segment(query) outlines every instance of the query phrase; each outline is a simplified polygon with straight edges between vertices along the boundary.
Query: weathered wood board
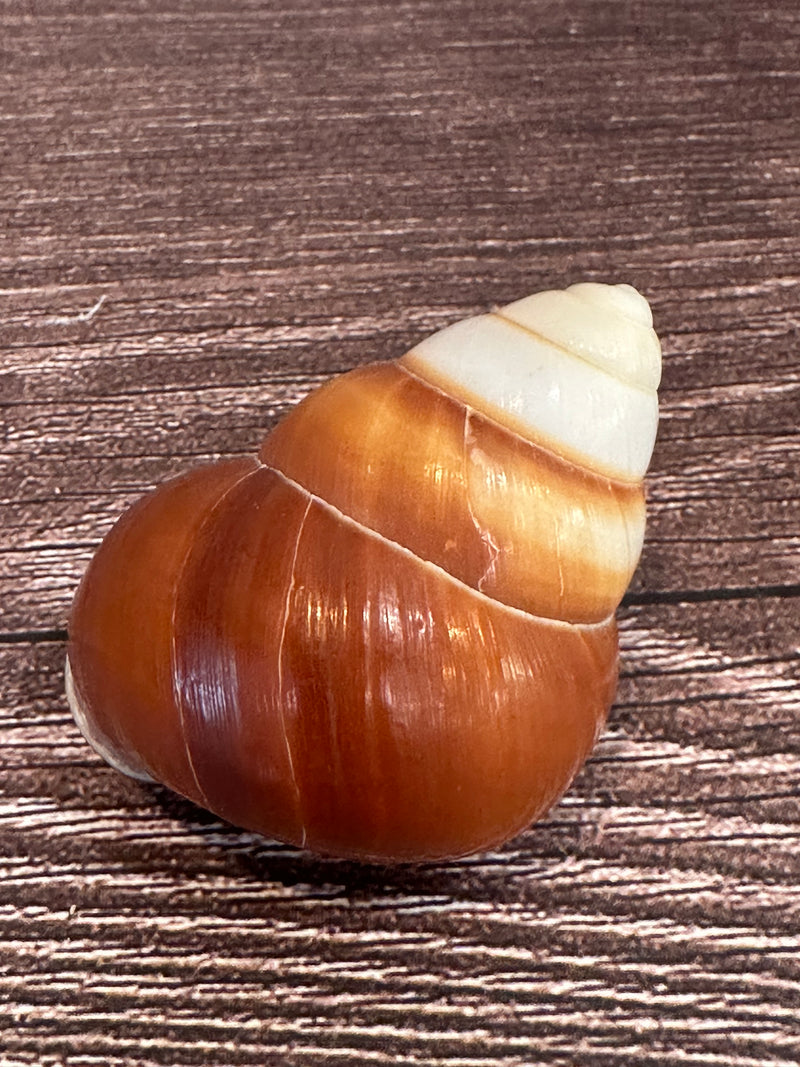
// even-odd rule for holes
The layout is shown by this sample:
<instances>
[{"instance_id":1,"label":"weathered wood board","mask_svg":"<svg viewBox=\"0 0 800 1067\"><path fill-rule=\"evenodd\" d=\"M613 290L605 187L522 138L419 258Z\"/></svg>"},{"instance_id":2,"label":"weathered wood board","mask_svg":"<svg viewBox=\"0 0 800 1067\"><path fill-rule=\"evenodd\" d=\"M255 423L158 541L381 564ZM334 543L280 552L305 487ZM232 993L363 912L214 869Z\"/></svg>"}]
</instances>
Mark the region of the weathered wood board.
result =
<instances>
[{"instance_id":1,"label":"weathered wood board","mask_svg":"<svg viewBox=\"0 0 800 1067\"><path fill-rule=\"evenodd\" d=\"M19 0L0 7L0 1066L378 1064L783 1067L800 1062L800 228L800 12L793 0L502 2L254 2ZM251 452L276 419L321 380L359 364L396 355L427 331L531 291L583 279L631 281L650 298L665 351L661 430L648 482L649 528L643 559L620 614L623 655L619 696L597 753L550 817L498 852L448 865L386 869L320 860L229 827L168 792L121 779L86 747L66 710L62 673L69 601L92 551L126 504L161 479L205 458Z\"/></svg>"}]
</instances>

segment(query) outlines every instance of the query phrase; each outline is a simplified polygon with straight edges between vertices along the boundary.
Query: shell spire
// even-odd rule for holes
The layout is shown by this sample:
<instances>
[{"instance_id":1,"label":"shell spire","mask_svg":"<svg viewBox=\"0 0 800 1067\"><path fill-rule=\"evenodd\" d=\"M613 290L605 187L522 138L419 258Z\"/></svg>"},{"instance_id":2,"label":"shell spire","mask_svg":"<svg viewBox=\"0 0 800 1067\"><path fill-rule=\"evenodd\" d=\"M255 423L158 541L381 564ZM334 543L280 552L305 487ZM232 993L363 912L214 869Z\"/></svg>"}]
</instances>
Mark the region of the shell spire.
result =
<instances>
[{"instance_id":1,"label":"shell spire","mask_svg":"<svg viewBox=\"0 0 800 1067\"><path fill-rule=\"evenodd\" d=\"M655 439L658 416L657 392L661 366L660 344L653 329L649 305L632 286L583 283L562 291L545 291L502 307L495 312L464 320L424 340L401 360L401 364L528 439L593 472L626 482L640 482L647 468Z\"/></svg>"},{"instance_id":2,"label":"shell spire","mask_svg":"<svg viewBox=\"0 0 800 1067\"><path fill-rule=\"evenodd\" d=\"M238 824L326 853L385 860L451 857L497 844L528 824L559 798L590 750L613 699L617 667L615 611L639 558L644 531L643 476L655 441L660 350L647 303L631 286L584 284L532 296L441 330L393 363L375 363L335 379L304 400L264 440L258 458L202 467L155 490L126 513L104 541L78 590L70 624L68 695L81 730L102 755L125 772L158 780Z\"/></svg>"}]
</instances>

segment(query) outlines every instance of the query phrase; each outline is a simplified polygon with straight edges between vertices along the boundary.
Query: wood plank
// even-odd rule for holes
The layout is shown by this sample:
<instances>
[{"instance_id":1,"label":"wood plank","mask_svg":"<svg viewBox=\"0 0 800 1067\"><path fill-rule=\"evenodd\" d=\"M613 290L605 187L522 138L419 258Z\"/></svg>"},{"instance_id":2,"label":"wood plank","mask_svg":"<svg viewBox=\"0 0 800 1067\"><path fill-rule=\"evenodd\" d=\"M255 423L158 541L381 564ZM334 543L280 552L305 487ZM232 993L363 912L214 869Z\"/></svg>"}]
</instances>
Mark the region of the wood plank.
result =
<instances>
[{"instance_id":1,"label":"wood plank","mask_svg":"<svg viewBox=\"0 0 800 1067\"><path fill-rule=\"evenodd\" d=\"M582 1062L620 1063L633 1054L678 1064L669 1050L744 1064L790 1062L800 1048L794 989L798 943L797 854L798 654L790 635L791 604L765 599L744 618L741 604L675 605L632 609L623 621L624 669L619 701L607 733L575 787L551 817L499 852L448 865L390 870L319 860L235 830L160 789L124 780L89 752L66 714L60 688L64 645L46 641L0 652L9 709L3 726L6 773L0 796L0 923L12 934L0 982L10 1001L30 1004L22 1029L0 1011L0 1039L19 1057L34 1048L55 1056L68 1042L84 1056L125 1057L146 1037L152 1063L189 1063L200 1046L210 1058L238 1063L305 1062L330 1038L332 1058L466 1057L465 1062L525 1062L526 1043L535 1039L542 1062L563 1063L577 1040Z\"/></svg>"},{"instance_id":2,"label":"wood plank","mask_svg":"<svg viewBox=\"0 0 800 1067\"><path fill-rule=\"evenodd\" d=\"M614 4L406 0L390 7L367 0L259 2L21 0L0 10L0 933L0 1067L159 1067L373 1064L531 1067L785 1067L800 1062L798 845L800 500L797 492L800 328L798 130L800 16L793 0ZM643 560L621 613L622 671L617 704L594 756L551 816L499 851L456 863L390 869L319 860L230 827L164 790L127 781L103 765L82 741L65 708L62 674L66 614L78 578L104 531L138 493L196 461L252 451L264 430L320 380L376 358L388 358L448 322L528 292L581 279L633 281L650 298L665 351L661 428L649 484L649 528Z\"/></svg>"}]
</instances>

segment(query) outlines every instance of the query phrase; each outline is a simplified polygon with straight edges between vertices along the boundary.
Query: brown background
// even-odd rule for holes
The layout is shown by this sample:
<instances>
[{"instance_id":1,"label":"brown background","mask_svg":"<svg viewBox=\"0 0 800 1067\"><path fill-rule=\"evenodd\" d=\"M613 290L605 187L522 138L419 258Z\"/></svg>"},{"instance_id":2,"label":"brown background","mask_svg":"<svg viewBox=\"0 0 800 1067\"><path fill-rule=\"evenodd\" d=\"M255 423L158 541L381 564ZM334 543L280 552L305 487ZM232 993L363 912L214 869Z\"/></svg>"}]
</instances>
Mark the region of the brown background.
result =
<instances>
[{"instance_id":1,"label":"brown background","mask_svg":"<svg viewBox=\"0 0 800 1067\"><path fill-rule=\"evenodd\" d=\"M0 4L0 506L0 1061L1 1065L376 1064L752 1067L800 1063L800 700L798 696L800 320L800 11L795 0L447 2L148 0L13 0ZM77 581L101 535L141 490L203 458L249 452L281 412L330 374L399 352L426 332L498 302L580 279L630 280L650 298L665 351L662 424L649 482L650 530L641 566L621 612L622 680L610 724L591 762L552 816L497 853L449 865L389 870L322 861L235 830L165 791L122 780L83 744L66 711L62 678L67 610Z\"/></svg>"}]
</instances>

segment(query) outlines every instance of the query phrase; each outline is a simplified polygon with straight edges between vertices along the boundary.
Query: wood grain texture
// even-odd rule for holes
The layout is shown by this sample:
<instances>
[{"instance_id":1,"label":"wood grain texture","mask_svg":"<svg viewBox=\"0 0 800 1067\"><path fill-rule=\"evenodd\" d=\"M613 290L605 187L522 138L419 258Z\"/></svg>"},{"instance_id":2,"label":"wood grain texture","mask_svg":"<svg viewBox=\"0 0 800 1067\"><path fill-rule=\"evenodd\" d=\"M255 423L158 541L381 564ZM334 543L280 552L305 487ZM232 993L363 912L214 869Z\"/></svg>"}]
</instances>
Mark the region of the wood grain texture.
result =
<instances>
[{"instance_id":1,"label":"wood grain texture","mask_svg":"<svg viewBox=\"0 0 800 1067\"><path fill-rule=\"evenodd\" d=\"M800 781L799 222L800 15L794 0L531 2L247 2L22 0L0 6L0 1042L1 1066L374 1064L783 1067L800 1062ZM78 578L104 531L139 492L200 459L250 453L279 415L329 375L401 352L431 329L538 289L582 279L631 281L650 298L665 351L661 430L648 483L649 524L644 556L621 614L622 682L608 728L590 764L552 815L501 851L454 864L390 870L327 862L237 831L164 791L123 780L90 753L66 712L62 678L66 616Z\"/></svg>"}]
</instances>

